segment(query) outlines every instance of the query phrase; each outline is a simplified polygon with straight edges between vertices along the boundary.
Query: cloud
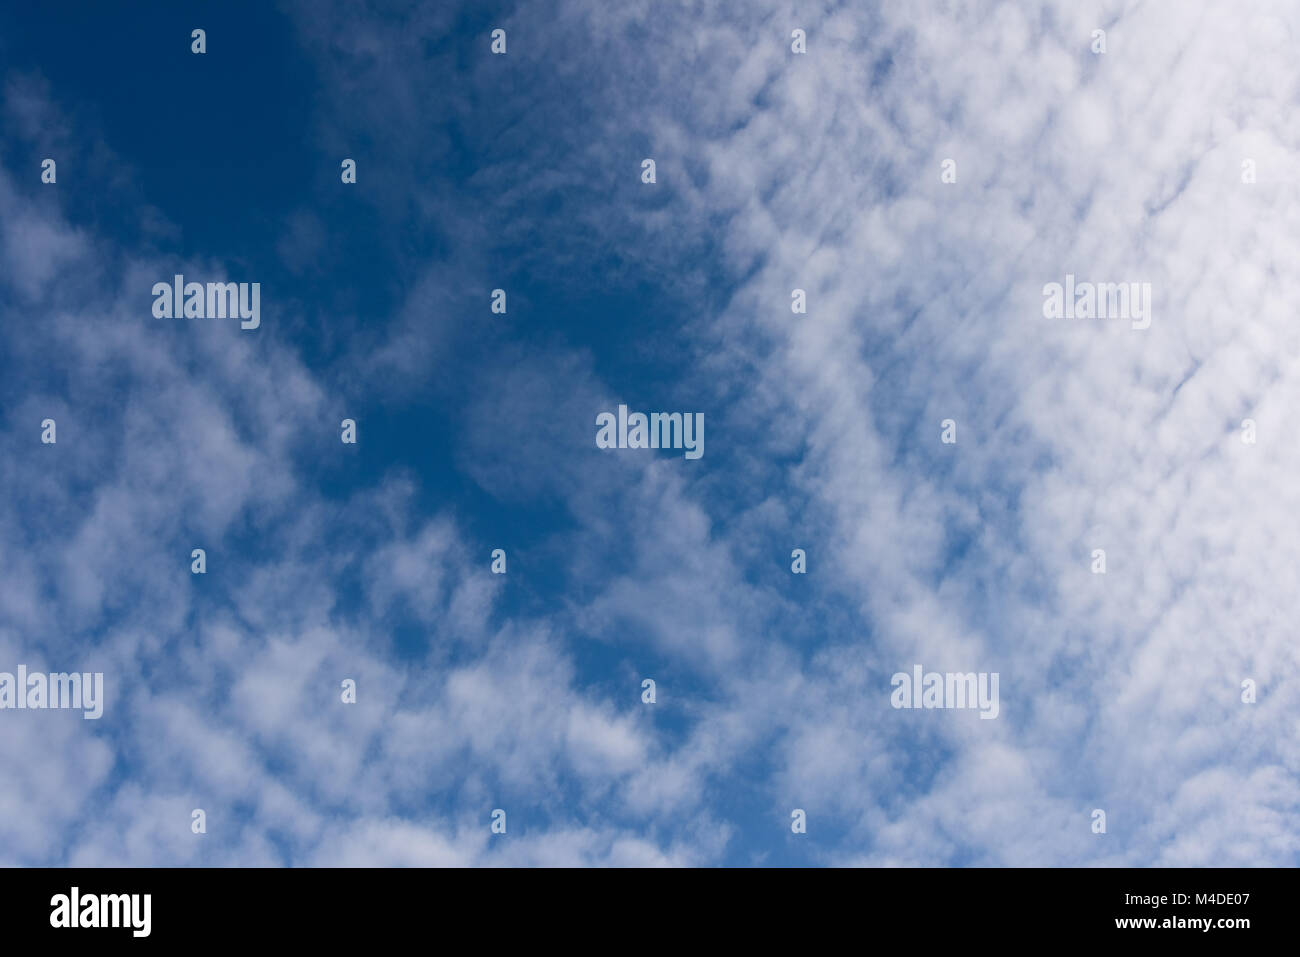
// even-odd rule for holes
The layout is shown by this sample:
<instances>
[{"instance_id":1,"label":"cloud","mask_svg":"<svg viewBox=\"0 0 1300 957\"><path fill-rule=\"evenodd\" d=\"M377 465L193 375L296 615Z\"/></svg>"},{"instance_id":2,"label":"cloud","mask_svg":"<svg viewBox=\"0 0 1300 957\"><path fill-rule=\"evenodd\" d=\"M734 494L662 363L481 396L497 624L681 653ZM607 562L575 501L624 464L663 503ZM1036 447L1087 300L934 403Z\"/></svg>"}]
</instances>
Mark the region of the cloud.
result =
<instances>
[{"instance_id":1,"label":"cloud","mask_svg":"<svg viewBox=\"0 0 1300 957\"><path fill-rule=\"evenodd\" d=\"M367 276L376 304L308 338L305 317L251 336L231 326L151 319L144 290L173 271L222 271L220 262L170 259L70 220L3 173L5 303L0 476L0 649L7 658L105 670L112 696L102 723L27 712L4 742L0 802L10 863L678 865L788 861L854 865L1295 864L1297 653L1294 450L1285 425L1296 396L1294 139L1281 123L1297 80L1282 38L1298 25L1290 5L1093 4L842 7L598 4L573 0L509 14L510 55L491 58L483 34L449 40L454 14L311 5L293 19L323 88L313 121L323 155L364 145L357 191L395 276ZM642 397L659 407L704 409L710 442L701 461L594 448L595 413ZM888 707L890 674L913 666L1001 674L1000 718ZM1152 283L1152 326L1043 318L1042 287L1065 277ZM275 235L290 275L310 274L335 214L305 211ZM30 130L47 103L29 80L5 86L9 121ZM341 459L335 428L343 413L363 418L361 454ZM509 537L510 573L492 577L486 556ZM508 317L488 313L487 292L510 286ZM41 447L36 424L58 418L59 444ZM642 156L659 164L653 192L636 178ZM187 571L196 542L210 555L206 577ZM809 834L788 833L793 807L809 811ZM789 574L792 548L808 550L808 575ZM193 807L209 811L208 835L188 831ZM357 705L338 700L342 678L358 680ZM488 832L496 807L509 811L508 835ZM644 676L659 682L654 707L638 700ZM793 27L808 31L808 54L789 52ZM790 313L793 288L807 291L808 314ZM1092 809L1107 811L1108 834L1090 832ZM1257 160L1258 183L1242 182L1242 159ZM1094 548L1106 549L1106 575L1089 570ZM956 445L938 440L946 418L957 421ZM1089 50L1095 28L1107 30L1107 53Z\"/></svg>"}]
</instances>

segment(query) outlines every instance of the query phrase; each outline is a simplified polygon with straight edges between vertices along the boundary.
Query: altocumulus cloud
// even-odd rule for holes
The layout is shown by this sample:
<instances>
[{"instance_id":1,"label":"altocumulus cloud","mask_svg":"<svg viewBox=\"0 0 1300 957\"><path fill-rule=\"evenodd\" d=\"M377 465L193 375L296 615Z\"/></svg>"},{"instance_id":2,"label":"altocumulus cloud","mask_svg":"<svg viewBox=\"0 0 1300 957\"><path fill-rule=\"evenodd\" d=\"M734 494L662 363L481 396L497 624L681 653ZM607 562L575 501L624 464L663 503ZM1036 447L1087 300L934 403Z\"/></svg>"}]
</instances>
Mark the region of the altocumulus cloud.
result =
<instances>
[{"instance_id":1,"label":"altocumulus cloud","mask_svg":"<svg viewBox=\"0 0 1300 957\"><path fill-rule=\"evenodd\" d=\"M147 289L171 274L259 279L240 263L171 252L172 227L151 214L134 243L51 202L27 167L0 172L4 287L0 531L0 663L106 673L106 716L5 712L0 838L6 863L439 864L1291 864L1297 856L1297 608L1296 455L1285 412L1296 404L1296 143L1284 123L1298 80L1284 37L1300 28L1295 4L1092 3L838 6L558 2L520 9L450 42L454 11L399 14L334 3L290 8L291 34L313 71L312 136L329 175L364 142L355 197L387 257L374 294L331 306L310 293L338 206L315 212L308 195L267 244L290 280L264 283L261 328L151 320ZM698 461L595 449L595 413L617 406L703 410L709 453ZM891 709L889 677L914 665L1001 674L1000 717ZM1067 275L1152 284L1151 327L1043 318L1041 289ZM6 82L6 121L16 137L71 136L54 88L20 77ZM509 31L508 56L485 54L490 26ZM356 449L338 443L339 419L360 422ZM509 313L489 314L489 290L509 289ZM58 420L58 445L39 445L41 419ZM353 451L381 464L353 472L338 463ZM190 548L206 548L208 574L190 575ZM807 809L808 834L790 833L790 809ZM493 547L509 552L507 575L488 571ZM807 549L808 574L790 574L791 549ZM489 832L492 809L508 810L508 834ZM357 681L357 704L340 704L342 679ZM206 810L208 834L191 833L191 809ZM1107 811L1108 834L1090 831L1092 808ZM655 185L639 181L642 158L657 160ZM657 679L658 701L641 702L642 678ZM807 32L807 54L790 52L792 29ZM791 290L806 291L807 313L791 313ZM429 445L438 460L393 451Z\"/></svg>"}]
</instances>

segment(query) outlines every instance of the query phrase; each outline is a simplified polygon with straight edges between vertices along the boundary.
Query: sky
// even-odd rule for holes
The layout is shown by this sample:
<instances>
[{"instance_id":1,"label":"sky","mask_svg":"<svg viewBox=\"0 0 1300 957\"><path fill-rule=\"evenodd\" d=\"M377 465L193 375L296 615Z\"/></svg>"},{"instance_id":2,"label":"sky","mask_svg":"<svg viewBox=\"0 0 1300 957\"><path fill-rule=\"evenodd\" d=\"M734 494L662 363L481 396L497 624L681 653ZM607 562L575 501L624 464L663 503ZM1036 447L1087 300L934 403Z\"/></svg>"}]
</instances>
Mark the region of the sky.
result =
<instances>
[{"instance_id":1,"label":"sky","mask_svg":"<svg viewBox=\"0 0 1300 957\"><path fill-rule=\"evenodd\" d=\"M584 0L408 3L25 4L0 7L0 671L103 673L103 711L0 708L0 865L67 866L1293 866L1300 862L1300 454L1288 410L1300 405L1300 136L1294 123L1300 7L1289 1L844 3ZM620 406L703 416L704 452L599 446L597 417ZM155 282L258 282L261 322L155 316ZM1077 281L1147 284L1151 321L1047 317L1045 286ZM923 671L998 677L998 708L896 707L896 679Z\"/></svg>"}]
</instances>

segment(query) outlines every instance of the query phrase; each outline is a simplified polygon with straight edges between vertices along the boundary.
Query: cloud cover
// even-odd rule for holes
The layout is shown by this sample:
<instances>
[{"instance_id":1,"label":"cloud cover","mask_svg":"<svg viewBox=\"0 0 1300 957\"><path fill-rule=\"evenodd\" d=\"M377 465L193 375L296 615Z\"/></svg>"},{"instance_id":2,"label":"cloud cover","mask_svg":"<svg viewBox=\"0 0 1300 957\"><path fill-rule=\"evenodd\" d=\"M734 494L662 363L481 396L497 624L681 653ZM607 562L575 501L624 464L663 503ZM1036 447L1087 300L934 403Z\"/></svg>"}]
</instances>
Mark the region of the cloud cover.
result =
<instances>
[{"instance_id":1,"label":"cloud cover","mask_svg":"<svg viewBox=\"0 0 1300 957\"><path fill-rule=\"evenodd\" d=\"M1295 5L1121 4L726 5L555 2L500 11L316 4L285 7L285 22L319 89L311 114L323 181L363 143L357 195L301 201L252 267L283 272L280 315L259 329L151 320L145 291L171 273L232 275L240 264L168 251L166 216L129 239L36 181L43 136L70 137L57 87L19 75L6 82L0 417L0 662L106 672L106 716L4 712L0 831L5 864L758 864L1291 865L1298 859L1296 588L1296 454L1284 417L1296 398L1294 135L1284 123L1298 87L1286 40L1297 28ZM594 415L619 403L706 412L709 451L698 463L594 448ZM1042 318L1042 286L1066 275L1153 283L1151 328ZM1000 672L1001 717L889 707L889 676L918 662L933 670ZM323 239L344 228L370 229L388 264L361 263L340 278L303 278ZM487 291L511 290L509 318L491 322ZM490 27L508 29L508 57L486 54ZM343 415L361 423L355 450L336 441ZM208 549L210 574L189 575L189 549ZM508 575L489 574L491 548L509 550ZM809 575L789 575L793 547L808 549ZM57 446L37 442L43 417L59 420ZM341 678L358 680L358 705L339 703ZM641 157L656 157L656 187L639 183ZM790 809L808 810L808 834L790 834ZM488 833L495 807L509 812L508 835ZM808 31L808 55L790 54L792 28ZM208 834L189 833L193 807L208 811ZM1107 575L1089 573L1091 549L1106 548ZM808 315L789 312L794 287L808 290ZM1091 809L1107 810L1108 834L1090 833ZM1241 419L1259 423L1255 446L1239 441ZM939 443L944 418L958 421L958 443ZM659 683L654 707L639 700L645 676ZM1240 702L1242 679L1259 683L1258 703ZM942 159L956 159L957 183L940 183ZM1107 53L1090 52L1092 29L1106 29ZM1258 162L1258 183L1241 182L1242 159Z\"/></svg>"}]
</instances>

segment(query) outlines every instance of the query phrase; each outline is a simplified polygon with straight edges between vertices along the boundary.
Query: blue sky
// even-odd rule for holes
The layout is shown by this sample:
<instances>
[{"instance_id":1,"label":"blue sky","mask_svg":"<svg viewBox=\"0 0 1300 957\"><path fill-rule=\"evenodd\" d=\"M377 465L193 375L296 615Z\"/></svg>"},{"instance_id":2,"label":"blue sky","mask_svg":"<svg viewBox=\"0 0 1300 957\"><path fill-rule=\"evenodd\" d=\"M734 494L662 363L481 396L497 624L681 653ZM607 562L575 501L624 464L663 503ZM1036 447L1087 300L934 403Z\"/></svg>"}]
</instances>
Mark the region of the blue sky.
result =
<instances>
[{"instance_id":1,"label":"blue sky","mask_svg":"<svg viewBox=\"0 0 1300 957\"><path fill-rule=\"evenodd\" d=\"M1284 122L1299 88L1285 37L1300 25L1292 5L1138 4L661 4L560 0L519 5L306 3L4 9L0 24L0 667L104 672L106 712L0 711L0 863L108 865L1291 865L1297 861L1296 612L1296 447L1287 424L1297 394L1295 137ZM1042 288L1068 274L1153 286L1152 326L1044 319ZM261 283L261 324L153 317L151 287L179 272L191 280ZM596 448L596 416L617 407L703 413L706 453ZM1000 675L1000 714L892 708L891 675L926 670ZM190 574L193 547L207 549L208 573ZM343 418L357 421L358 444L339 442ZM793 548L807 550L808 574L791 574ZM507 551L508 573L491 574L492 549ZM58 443L40 443L44 418L57 420ZM488 49L496 27L507 30L506 56ZM339 181L344 157L357 160L357 183ZM508 313L490 312L494 288L507 290ZM807 291L808 313L791 313L793 288ZM190 53L192 29L206 30L207 53Z\"/></svg>"}]
</instances>

